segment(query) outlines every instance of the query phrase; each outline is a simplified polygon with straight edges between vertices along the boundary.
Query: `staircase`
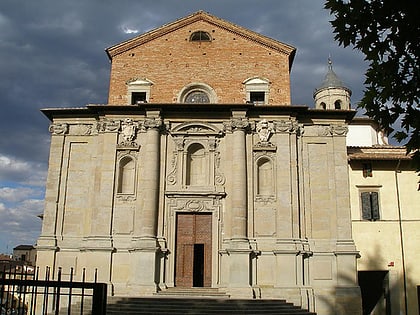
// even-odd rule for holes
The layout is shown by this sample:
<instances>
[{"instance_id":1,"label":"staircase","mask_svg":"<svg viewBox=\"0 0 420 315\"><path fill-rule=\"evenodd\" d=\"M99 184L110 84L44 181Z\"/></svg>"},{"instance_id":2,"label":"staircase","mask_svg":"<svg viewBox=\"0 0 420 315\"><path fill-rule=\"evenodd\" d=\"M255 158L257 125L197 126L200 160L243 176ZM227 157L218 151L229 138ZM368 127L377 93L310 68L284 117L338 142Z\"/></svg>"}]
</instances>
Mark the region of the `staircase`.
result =
<instances>
[{"instance_id":1,"label":"staircase","mask_svg":"<svg viewBox=\"0 0 420 315\"><path fill-rule=\"evenodd\" d=\"M196 314L205 315L209 314L218 315L228 314L230 315L239 314L243 315L248 314L256 315L261 314L267 315L278 314L288 314L293 315L297 314L308 315L316 315L315 313L311 313L283 300L245 299L230 299L226 293L215 289L196 288L192 289L180 289L174 288L159 293L152 297L147 298L129 297L108 297L107 311L107 315L122 315L159 314Z\"/></svg>"}]
</instances>

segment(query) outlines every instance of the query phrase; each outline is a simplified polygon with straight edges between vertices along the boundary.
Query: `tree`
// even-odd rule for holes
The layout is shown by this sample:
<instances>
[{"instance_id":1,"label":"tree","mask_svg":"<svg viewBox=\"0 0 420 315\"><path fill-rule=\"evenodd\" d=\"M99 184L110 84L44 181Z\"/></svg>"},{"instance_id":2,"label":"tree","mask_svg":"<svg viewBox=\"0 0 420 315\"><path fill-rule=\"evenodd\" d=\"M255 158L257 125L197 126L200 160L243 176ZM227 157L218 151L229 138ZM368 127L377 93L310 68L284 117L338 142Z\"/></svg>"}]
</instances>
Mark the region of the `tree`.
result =
<instances>
[{"instance_id":1,"label":"tree","mask_svg":"<svg viewBox=\"0 0 420 315\"><path fill-rule=\"evenodd\" d=\"M331 22L336 39L342 47L352 46L363 53L369 64L365 74L365 88L363 98L358 106L365 109L367 115L375 120L389 134L394 132L392 136L399 142L406 142L407 153L411 152L416 169L420 172L420 109L419 105L420 93L420 29L419 4L417 0L326 0L325 6L334 18Z\"/></svg>"}]
</instances>

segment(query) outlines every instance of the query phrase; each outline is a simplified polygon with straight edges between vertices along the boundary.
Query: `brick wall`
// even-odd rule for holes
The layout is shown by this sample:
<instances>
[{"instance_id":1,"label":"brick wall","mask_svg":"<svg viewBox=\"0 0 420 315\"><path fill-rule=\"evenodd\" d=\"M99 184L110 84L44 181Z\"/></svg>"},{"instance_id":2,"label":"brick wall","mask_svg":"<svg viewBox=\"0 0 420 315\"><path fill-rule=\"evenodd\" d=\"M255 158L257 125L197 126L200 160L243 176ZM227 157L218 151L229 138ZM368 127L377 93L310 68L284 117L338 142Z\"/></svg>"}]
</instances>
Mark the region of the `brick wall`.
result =
<instances>
[{"instance_id":1,"label":"brick wall","mask_svg":"<svg viewBox=\"0 0 420 315\"><path fill-rule=\"evenodd\" d=\"M109 104L118 105L124 105L129 104L126 81L135 78L147 79L153 82L149 102L154 103L176 103L180 92L186 85L193 83L205 83L213 88L217 96L218 103L245 103L246 97L243 81L251 77L262 77L271 81L268 104L283 105L290 105L290 92L289 61L287 55L271 48L263 46L229 31L204 21L197 21L113 57L112 63L109 96ZM206 31L212 36L212 42L190 42L189 38L192 32L199 30Z\"/></svg>"}]
</instances>

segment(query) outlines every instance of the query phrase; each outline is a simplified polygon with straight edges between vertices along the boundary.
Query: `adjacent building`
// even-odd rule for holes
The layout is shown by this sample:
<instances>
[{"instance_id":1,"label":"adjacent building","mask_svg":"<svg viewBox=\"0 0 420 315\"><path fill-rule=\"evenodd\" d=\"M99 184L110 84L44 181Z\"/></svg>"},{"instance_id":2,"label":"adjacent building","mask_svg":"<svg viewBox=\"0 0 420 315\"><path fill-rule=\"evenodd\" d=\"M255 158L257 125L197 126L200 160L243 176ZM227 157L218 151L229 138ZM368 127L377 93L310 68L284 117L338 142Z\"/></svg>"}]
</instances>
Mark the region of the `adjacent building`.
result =
<instances>
[{"instance_id":1,"label":"adjacent building","mask_svg":"<svg viewBox=\"0 0 420 315\"><path fill-rule=\"evenodd\" d=\"M31 266L35 266L36 258L36 250L34 246L32 245L19 245L13 248L13 252L12 259L16 261L20 261Z\"/></svg>"},{"instance_id":2,"label":"adjacent building","mask_svg":"<svg viewBox=\"0 0 420 315\"><path fill-rule=\"evenodd\" d=\"M352 215L353 236L361 256L358 260L358 277L362 292L364 311L368 314L418 314L419 307L418 288L420 281L420 276L418 246L420 242L420 214L419 210L420 196L418 189L418 176L404 147L390 146L386 138L375 123L365 118L354 118L351 124L347 138L348 146L351 209Z\"/></svg>"}]
</instances>

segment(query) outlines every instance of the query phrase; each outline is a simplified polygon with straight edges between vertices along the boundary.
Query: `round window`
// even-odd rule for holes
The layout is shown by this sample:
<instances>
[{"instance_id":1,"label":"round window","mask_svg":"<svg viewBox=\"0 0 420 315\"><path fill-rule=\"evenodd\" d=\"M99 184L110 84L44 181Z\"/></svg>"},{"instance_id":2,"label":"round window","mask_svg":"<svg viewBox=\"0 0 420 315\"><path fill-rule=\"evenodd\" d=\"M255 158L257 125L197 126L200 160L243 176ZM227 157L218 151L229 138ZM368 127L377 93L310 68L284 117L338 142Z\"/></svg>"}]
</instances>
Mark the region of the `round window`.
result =
<instances>
[{"instance_id":1,"label":"round window","mask_svg":"<svg viewBox=\"0 0 420 315\"><path fill-rule=\"evenodd\" d=\"M203 91L193 91L189 93L188 93L185 98L185 103L210 103L210 99L208 95L208 94Z\"/></svg>"}]
</instances>

